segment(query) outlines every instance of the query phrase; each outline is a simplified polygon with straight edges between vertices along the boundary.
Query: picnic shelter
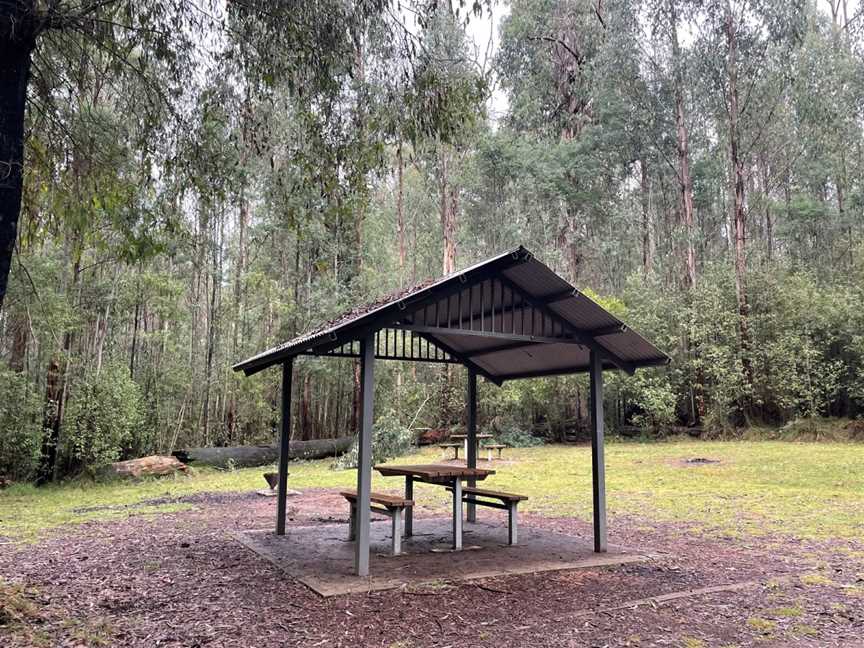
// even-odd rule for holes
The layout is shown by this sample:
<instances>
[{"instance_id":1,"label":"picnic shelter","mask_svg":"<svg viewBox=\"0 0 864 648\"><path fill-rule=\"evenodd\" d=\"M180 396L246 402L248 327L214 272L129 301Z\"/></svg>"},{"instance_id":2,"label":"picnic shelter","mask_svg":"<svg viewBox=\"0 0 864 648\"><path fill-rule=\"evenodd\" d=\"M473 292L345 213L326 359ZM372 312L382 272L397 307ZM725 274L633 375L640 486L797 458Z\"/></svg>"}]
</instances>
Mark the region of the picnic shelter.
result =
<instances>
[{"instance_id":1,"label":"picnic shelter","mask_svg":"<svg viewBox=\"0 0 864 648\"><path fill-rule=\"evenodd\" d=\"M353 310L306 333L236 364L233 369L249 376L278 364L282 367L280 445L276 535L285 535L288 455L291 432L291 391L293 360L299 356L359 358L361 410L359 425L357 487L352 497L351 531L354 542L354 572L361 577L369 574L370 538L370 510L377 510L371 489L374 374L377 361L390 360L464 365L468 370L466 464L462 470L446 470L444 466L376 466L382 474L405 475L406 502L411 502L413 480L445 484L453 493L453 521L454 549L461 549L462 501L467 501L467 521L475 520L475 501L469 490L491 472L477 468L477 376L499 386L511 380L588 372L590 379L590 414L594 553L607 551L604 445L603 370L620 370L632 375L638 368L668 364L669 357L631 328L575 288L521 246L449 275L405 289ZM411 508L407 508L404 521L406 536L411 534ZM463 479L470 489L463 493ZM394 523L394 544L398 532Z\"/></svg>"}]
</instances>

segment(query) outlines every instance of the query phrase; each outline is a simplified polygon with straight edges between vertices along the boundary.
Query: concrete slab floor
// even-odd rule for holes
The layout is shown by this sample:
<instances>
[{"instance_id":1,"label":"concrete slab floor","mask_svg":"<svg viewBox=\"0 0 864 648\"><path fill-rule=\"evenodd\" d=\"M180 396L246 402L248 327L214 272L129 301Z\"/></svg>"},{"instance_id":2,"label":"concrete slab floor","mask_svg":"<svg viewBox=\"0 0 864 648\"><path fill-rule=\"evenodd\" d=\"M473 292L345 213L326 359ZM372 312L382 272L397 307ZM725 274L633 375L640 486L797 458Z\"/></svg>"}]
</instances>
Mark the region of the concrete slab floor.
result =
<instances>
[{"instance_id":1,"label":"concrete slab floor","mask_svg":"<svg viewBox=\"0 0 864 648\"><path fill-rule=\"evenodd\" d=\"M370 577L360 578L353 574L354 544L347 540L348 523L307 526L288 526L285 536L276 536L271 529L234 533L238 541L314 591L325 597L419 585L450 580L464 580L569 569L604 567L649 560L652 555L610 546L606 554L595 554L589 539L572 537L523 525L519 529L519 546L508 546L506 520L487 520L464 524L463 551L451 551L451 519L443 517L415 518L413 537L403 539L403 554L396 557L390 555L390 521L373 519L370 536Z\"/></svg>"}]
</instances>

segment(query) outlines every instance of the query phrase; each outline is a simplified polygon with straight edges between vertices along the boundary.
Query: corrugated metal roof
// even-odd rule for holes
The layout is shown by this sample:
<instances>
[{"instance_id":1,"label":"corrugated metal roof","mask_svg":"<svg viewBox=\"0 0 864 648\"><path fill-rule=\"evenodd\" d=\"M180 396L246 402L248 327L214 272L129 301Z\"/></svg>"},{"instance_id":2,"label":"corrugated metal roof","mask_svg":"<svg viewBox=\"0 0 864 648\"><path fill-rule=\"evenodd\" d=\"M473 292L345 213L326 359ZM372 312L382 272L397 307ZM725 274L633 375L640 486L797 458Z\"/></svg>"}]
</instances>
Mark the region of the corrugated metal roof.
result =
<instances>
[{"instance_id":1,"label":"corrugated metal roof","mask_svg":"<svg viewBox=\"0 0 864 648\"><path fill-rule=\"evenodd\" d=\"M616 366L631 371L638 367L669 363L669 357L610 313L583 294L521 247L512 250L447 276L396 292L350 311L313 330L241 362L233 367L249 375L301 353L322 353L331 348L393 326L421 328L428 339L495 382L517 378L587 371L591 349L600 353L605 366Z\"/></svg>"}]
</instances>

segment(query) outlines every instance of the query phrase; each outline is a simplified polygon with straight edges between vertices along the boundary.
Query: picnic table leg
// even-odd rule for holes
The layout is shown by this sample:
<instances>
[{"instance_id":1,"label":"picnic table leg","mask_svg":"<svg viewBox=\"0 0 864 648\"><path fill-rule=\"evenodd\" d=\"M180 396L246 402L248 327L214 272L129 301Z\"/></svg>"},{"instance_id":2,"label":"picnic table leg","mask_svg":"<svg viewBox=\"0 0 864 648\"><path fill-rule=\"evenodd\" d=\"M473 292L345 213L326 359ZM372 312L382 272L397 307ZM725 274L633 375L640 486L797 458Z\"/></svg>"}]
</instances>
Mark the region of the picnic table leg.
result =
<instances>
[{"instance_id":1,"label":"picnic table leg","mask_svg":"<svg viewBox=\"0 0 864 648\"><path fill-rule=\"evenodd\" d=\"M462 484L460 479L456 478L453 482L453 546L454 550L462 550Z\"/></svg>"},{"instance_id":2,"label":"picnic table leg","mask_svg":"<svg viewBox=\"0 0 864 648\"><path fill-rule=\"evenodd\" d=\"M517 528L518 521L517 514L517 506L516 502L512 502L508 509L508 528L509 530L508 545L516 545L518 541Z\"/></svg>"},{"instance_id":3,"label":"picnic table leg","mask_svg":"<svg viewBox=\"0 0 864 648\"><path fill-rule=\"evenodd\" d=\"M406 507L404 515L404 534L406 538L413 536L413 507ZM405 499L409 500L413 500L413 485L414 481L411 476L406 476L405 487Z\"/></svg>"},{"instance_id":4,"label":"picnic table leg","mask_svg":"<svg viewBox=\"0 0 864 648\"><path fill-rule=\"evenodd\" d=\"M392 555L397 556L401 554L401 537L402 533L401 510L397 508L392 510ZM406 507L406 511L410 510L410 507Z\"/></svg>"},{"instance_id":5,"label":"picnic table leg","mask_svg":"<svg viewBox=\"0 0 864 648\"><path fill-rule=\"evenodd\" d=\"M348 541L356 541L356 515L357 507L355 501L351 501L350 505L349 526L349 532Z\"/></svg>"}]
</instances>

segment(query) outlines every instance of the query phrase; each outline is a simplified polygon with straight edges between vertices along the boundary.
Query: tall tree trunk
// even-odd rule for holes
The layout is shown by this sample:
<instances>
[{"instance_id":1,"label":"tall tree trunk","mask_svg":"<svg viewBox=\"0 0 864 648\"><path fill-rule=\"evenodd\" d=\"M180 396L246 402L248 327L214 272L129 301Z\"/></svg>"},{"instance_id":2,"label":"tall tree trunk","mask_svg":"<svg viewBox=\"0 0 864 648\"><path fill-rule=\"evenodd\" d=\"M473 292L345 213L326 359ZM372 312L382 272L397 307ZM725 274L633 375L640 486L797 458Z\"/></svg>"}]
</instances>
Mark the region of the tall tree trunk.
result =
<instances>
[{"instance_id":1,"label":"tall tree trunk","mask_svg":"<svg viewBox=\"0 0 864 648\"><path fill-rule=\"evenodd\" d=\"M773 225L774 217L772 212L770 196L771 189L770 184L770 170L769 165L765 159L762 159L760 166L762 177L761 181L764 204L764 218L766 254L766 260L769 265L773 257Z\"/></svg>"},{"instance_id":2,"label":"tall tree trunk","mask_svg":"<svg viewBox=\"0 0 864 648\"><path fill-rule=\"evenodd\" d=\"M73 342L73 335L68 329L63 335L61 351L52 355L46 374L46 389L43 410L43 436L40 463L36 480L37 486L56 480L58 469L57 460L60 443L62 422L66 396L66 388L68 364ZM74 294L80 271L80 257L73 242L75 259L72 270L72 278L70 293Z\"/></svg>"},{"instance_id":3,"label":"tall tree trunk","mask_svg":"<svg viewBox=\"0 0 864 648\"><path fill-rule=\"evenodd\" d=\"M734 261L736 281L736 296L738 308L742 371L748 393L753 383L753 375L750 355L751 349L749 326L749 307L747 291L746 227L745 176L744 164L740 154L738 72L737 56L738 52L737 29L730 2L727 0L724 29L727 43L727 68L729 131L729 149L732 178L732 217L734 237Z\"/></svg>"},{"instance_id":4,"label":"tall tree trunk","mask_svg":"<svg viewBox=\"0 0 864 648\"><path fill-rule=\"evenodd\" d=\"M219 228L214 220L213 225L213 231L210 243L212 250L212 262L210 278L210 294L207 321L207 341L204 388L204 397L202 406L201 427L205 446L211 442L210 433L210 413L211 385L213 374L213 364L217 343L216 339L218 320L218 304L217 299L220 294L219 290L221 285L222 231L224 224L224 214L219 213Z\"/></svg>"},{"instance_id":5,"label":"tall tree trunk","mask_svg":"<svg viewBox=\"0 0 864 648\"><path fill-rule=\"evenodd\" d=\"M670 35L674 70L674 91L676 134L676 145L678 161L678 175L681 215L685 235L684 256L685 285L690 289L696 286L696 266L694 242L694 225L695 221L692 178L690 169L689 146L689 132L686 119L686 110L684 100L684 82L680 46L677 30L677 15L676 0L669 0Z\"/></svg>"},{"instance_id":6,"label":"tall tree trunk","mask_svg":"<svg viewBox=\"0 0 864 648\"><path fill-rule=\"evenodd\" d=\"M23 192L24 128L27 89L31 67L31 54L34 47L36 34L34 25L35 7L32 1L13 1L0 4L0 312L2 312L16 239Z\"/></svg>"},{"instance_id":7,"label":"tall tree trunk","mask_svg":"<svg viewBox=\"0 0 864 648\"><path fill-rule=\"evenodd\" d=\"M243 327L244 311L244 292L243 287L246 259L246 231L249 219L249 204L246 194L245 187L241 187L239 199L238 220L238 247L236 260L233 293L232 316L231 320L232 328L231 356L232 362L237 360L240 332ZM230 392L227 399L226 424L227 435L230 442L234 443L236 420L236 382L229 377L225 382ZM244 141L246 131L244 121ZM245 164L245 158L242 163Z\"/></svg>"},{"instance_id":8,"label":"tall tree trunk","mask_svg":"<svg viewBox=\"0 0 864 648\"><path fill-rule=\"evenodd\" d=\"M399 284L401 290L405 287L406 257L406 227L404 209L404 173L403 146L401 138L396 149L397 167L397 203L396 207L397 223L398 247L399 273ZM397 399L401 406L401 399L403 380L403 363L398 363L396 375L397 391Z\"/></svg>"},{"instance_id":9,"label":"tall tree trunk","mask_svg":"<svg viewBox=\"0 0 864 648\"><path fill-rule=\"evenodd\" d=\"M56 355L50 359L47 371L45 399L43 413L43 426L44 430L42 443L40 464L36 480L36 485L42 485L54 480L60 436L60 424L63 412L63 393L65 389L65 359ZM65 349L68 345L70 337L68 333L64 335L63 345Z\"/></svg>"},{"instance_id":10,"label":"tall tree trunk","mask_svg":"<svg viewBox=\"0 0 864 648\"><path fill-rule=\"evenodd\" d=\"M12 336L12 342L9 360L9 366L11 370L17 373L23 373L26 367L27 361L27 352L30 330L27 312L23 310L15 309L10 317L10 328Z\"/></svg>"},{"instance_id":11,"label":"tall tree trunk","mask_svg":"<svg viewBox=\"0 0 864 648\"><path fill-rule=\"evenodd\" d=\"M134 372L135 368L138 339L140 312L140 293L136 299L135 308L133 318L133 330L131 344L129 364L129 371L130 379L134 379Z\"/></svg>"},{"instance_id":12,"label":"tall tree trunk","mask_svg":"<svg viewBox=\"0 0 864 648\"><path fill-rule=\"evenodd\" d=\"M644 157L640 162L640 193L642 217L642 261L643 273L646 277L652 272L653 263L650 210L650 180L648 170L648 165Z\"/></svg>"},{"instance_id":13,"label":"tall tree trunk","mask_svg":"<svg viewBox=\"0 0 864 648\"><path fill-rule=\"evenodd\" d=\"M456 249L456 230L458 202L457 190L451 184L448 154L445 144L439 142L439 210L442 229L443 249L442 271L445 276L455 271Z\"/></svg>"},{"instance_id":14,"label":"tall tree trunk","mask_svg":"<svg viewBox=\"0 0 864 648\"><path fill-rule=\"evenodd\" d=\"M396 205L398 244L399 272L400 288L404 288L405 284L405 266L406 258L405 235L404 194L404 163L401 139L396 150L397 166L397 188Z\"/></svg>"},{"instance_id":15,"label":"tall tree trunk","mask_svg":"<svg viewBox=\"0 0 864 648\"><path fill-rule=\"evenodd\" d=\"M311 374L307 372L303 379L299 411L300 427L299 439L310 439L315 438L313 423L313 417L311 413L312 392L311 389Z\"/></svg>"}]
</instances>

